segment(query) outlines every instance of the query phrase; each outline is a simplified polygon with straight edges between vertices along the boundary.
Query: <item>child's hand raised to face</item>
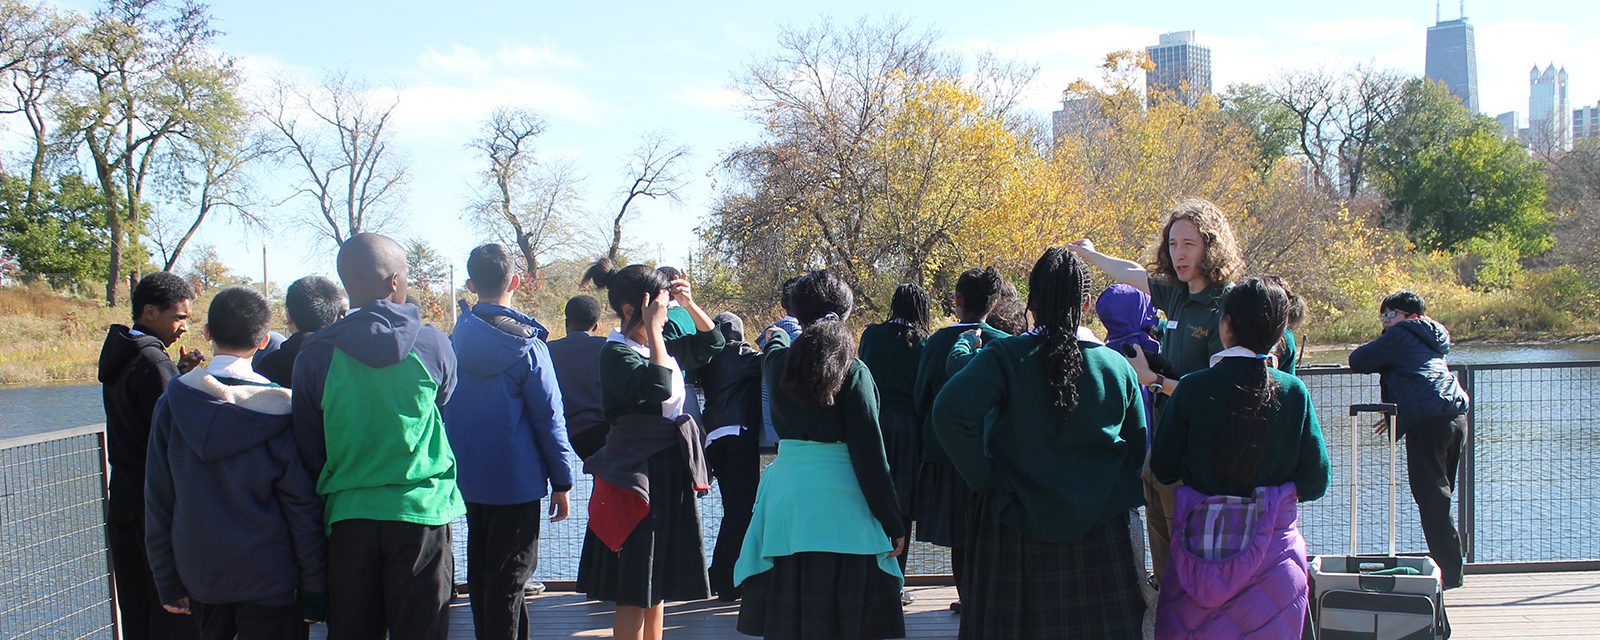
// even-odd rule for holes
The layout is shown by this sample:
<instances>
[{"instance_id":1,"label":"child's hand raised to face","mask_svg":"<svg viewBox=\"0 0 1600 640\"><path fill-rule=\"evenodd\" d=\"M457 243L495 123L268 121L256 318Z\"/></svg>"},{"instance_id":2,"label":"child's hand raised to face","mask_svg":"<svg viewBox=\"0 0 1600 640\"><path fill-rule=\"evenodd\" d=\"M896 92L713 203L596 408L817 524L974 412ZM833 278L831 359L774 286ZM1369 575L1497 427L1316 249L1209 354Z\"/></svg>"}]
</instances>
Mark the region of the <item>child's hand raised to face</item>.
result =
<instances>
[{"instance_id":1,"label":"child's hand raised to face","mask_svg":"<svg viewBox=\"0 0 1600 640\"><path fill-rule=\"evenodd\" d=\"M643 310L642 320L645 327L654 330L660 330L666 323L668 318L667 311L667 291L663 290L650 298Z\"/></svg>"},{"instance_id":2,"label":"child's hand raised to face","mask_svg":"<svg viewBox=\"0 0 1600 640\"><path fill-rule=\"evenodd\" d=\"M188 373L205 362L206 358L204 354L197 349L193 350L187 350L180 345L179 358L176 364L180 374Z\"/></svg>"},{"instance_id":3,"label":"child's hand raised to face","mask_svg":"<svg viewBox=\"0 0 1600 640\"><path fill-rule=\"evenodd\" d=\"M686 307L693 305L693 302L690 282L685 278L673 279L669 285L668 291L672 297L679 304Z\"/></svg>"}]
</instances>

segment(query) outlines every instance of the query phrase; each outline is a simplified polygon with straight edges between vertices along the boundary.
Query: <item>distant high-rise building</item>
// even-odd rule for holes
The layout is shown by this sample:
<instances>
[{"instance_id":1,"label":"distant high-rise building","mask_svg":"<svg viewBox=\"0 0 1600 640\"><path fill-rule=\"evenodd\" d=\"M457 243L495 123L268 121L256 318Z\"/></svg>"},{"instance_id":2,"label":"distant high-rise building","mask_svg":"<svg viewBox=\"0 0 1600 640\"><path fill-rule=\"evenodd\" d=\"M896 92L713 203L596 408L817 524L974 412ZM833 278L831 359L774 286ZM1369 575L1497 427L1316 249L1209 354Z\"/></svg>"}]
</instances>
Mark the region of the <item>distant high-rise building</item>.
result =
<instances>
[{"instance_id":1,"label":"distant high-rise building","mask_svg":"<svg viewBox=\"0 0 1600 640\"><path fill-rule=\"evenodd\" d=\"M1574 138L1585 138L1600 137L1600 101L1595 106L1581 107L1573 111L1572 132Z\"/></svg>"},{"instance_id":2,"label":"distant high-rise building","mask_svg":"<svg viewBox=\"0 0 1600 640\"><path fill-rule=\"evenodd\" d=\"M1517 139L1520 135L1521 125L1519 113L1514 111L1498 114L1495 119L1502 131L1502 133L1506 138Z\"/></svg>"},{"instance_id":3,"label":"distant high-rise building","mask_svg":"<svg viewBox=\"0 0 1600 640\"><path fill-rule=\"evenodd\" d=\"M1573 119L1568 100L1568 75L1564 68L1558 69L1551 63L1542 71L1535 65L1530 71L1530 89L1528 123L1528 142L1535 151L1546 153L1571 150L1573 137Z\"/></svg>"},{"instance_id":4,"label":"distant high-rise building","mask_svg":"<svg viewBox=\"0 0 1600 640\"><path fill-rule=\"evenodd\" d=\"M1189 105L1196 104L1200 98L1211 93L1212 85L1212 71L1211 50L1207 47L1196 43L1194 30L1161 34L1157 45L1149 46L1146 50L1154 64L1154 69L1147 72L1147 93L1152 101L1168 95Z\"/></svg>"},{"instance_id":5,"label":"distant high-rise building","mask_svg":"<svg viewBox=\"0 0 1600 640\"><path fill-rule=\"evenodd\" d=\"M1455 20L1441 21L1428 29L1426 44L1425 77L1431 80L1442 81L1470 112L1479 113L1479 100L1474 29L1463 16Z\"/></svg>"},{"instance_id":6,"label":"distant high-rise building","mask_svg":"<svg viewBox=\"0 0 1600 640\"><path fill-rule=\"evenodd\" d=\"M1104 119L1098 109L1097 101L1092 98L1075 98L1064 94L1061 109L1052 113L1052 144L1058 144L1065 137L1099 129L1104 125Z\"/></svg>"}]
</instances>

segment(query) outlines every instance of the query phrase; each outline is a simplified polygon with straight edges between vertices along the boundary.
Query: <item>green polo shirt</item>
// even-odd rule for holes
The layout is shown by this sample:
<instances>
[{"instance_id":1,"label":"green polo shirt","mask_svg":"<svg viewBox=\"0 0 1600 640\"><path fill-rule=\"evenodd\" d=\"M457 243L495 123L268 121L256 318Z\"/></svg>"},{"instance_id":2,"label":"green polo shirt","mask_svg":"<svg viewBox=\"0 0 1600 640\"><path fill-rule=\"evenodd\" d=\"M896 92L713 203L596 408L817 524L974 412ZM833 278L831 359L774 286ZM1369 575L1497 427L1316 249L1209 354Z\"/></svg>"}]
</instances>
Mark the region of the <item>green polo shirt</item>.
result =
<instances>
[{"instance_id":1,"label":"green polo shirt","mask_svg":"<svg viewBox=\"0 0 1600 640\"><path fill-rule=\"evenodd\" d=\"M1169 284L1152 276L1148 283L1153 305L1164 313L1167 321L1163 326L1161 352L1172 364L1180 377L1208 367L1210 356L1223 350L1219 326L1223 299L1233 283L1215 283L1198 293L1191 294L1186 284L1180 282Z\"/></svg>"}]
</instances>

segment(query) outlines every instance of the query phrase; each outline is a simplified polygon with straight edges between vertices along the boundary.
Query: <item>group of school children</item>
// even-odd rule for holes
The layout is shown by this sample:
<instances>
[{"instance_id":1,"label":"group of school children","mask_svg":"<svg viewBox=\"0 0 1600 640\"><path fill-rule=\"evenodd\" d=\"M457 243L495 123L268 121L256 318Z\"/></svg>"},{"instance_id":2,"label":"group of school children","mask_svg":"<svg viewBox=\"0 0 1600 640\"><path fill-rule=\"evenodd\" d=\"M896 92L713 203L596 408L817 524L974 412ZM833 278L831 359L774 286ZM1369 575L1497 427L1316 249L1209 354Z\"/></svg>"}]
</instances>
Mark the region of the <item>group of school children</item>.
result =
<instances>
[{"instance_id":1,"label":"group of school children","mask_svg":"<svg viewBox=\"0 0 1600 640\"><path fill-rule=\"evenodd\" d=\"M563 339L510 306L521 281L504 246L474 248L467 265L471 292L450 337L423 323L406 298L405 252L389 237L360 233L341 246L336 267L344 288L315 275L295 282L285 294L293 335L268 354L271 307L259 292L232 286L213 297L204 326L213 357L181 351L175 364L164 351L185 332L194 290L174 275L151 274L133 292L134 324L112 326L101 358L112 466L108 530L125 638L304 638L308 622L326 620L331 638L444 638L454 571L448 522L467 516L467 588L477 638L529 638L523 589L536 567L540 520L567 518L576 455L594 481L576 586L591 599L614 603L613 638L661 638L665 600L739 600L738 631L771 638L903 638L907 537L950 548L962 638L1138 638L1156 585L1155 632L1160 638L1299 637L1307 607L1306 553L1294 506L1324 494L1329 464L1310 394L1294 374L1293 332L1306 307L1277 277L1237 279L1243 264L1222 211L1190 198L1171 210L1148 265L1103 255L1087 239L1045 251L1028 275L1026 297L995 268L968 269L953 287L956 323L930 333L931 296L912 283L895 289L888 319L852 336L853 289L833 270L813 271L783 284L784 316L748 344L740 317L705 313L680 271L600 261L584 278L604 290L618 327L603 337L600 303L587 295L568 301ZM697 503L716 479L726 512L708 570ZM762 437L776 438L779 454L763 472L758 456ZM1094 295L1091 265L1117 283ZM1141 523L1147 528L1153 575L1143 567ZM1105 338L1084 326L1092 305Z\"/></svg>"}]
</instances>

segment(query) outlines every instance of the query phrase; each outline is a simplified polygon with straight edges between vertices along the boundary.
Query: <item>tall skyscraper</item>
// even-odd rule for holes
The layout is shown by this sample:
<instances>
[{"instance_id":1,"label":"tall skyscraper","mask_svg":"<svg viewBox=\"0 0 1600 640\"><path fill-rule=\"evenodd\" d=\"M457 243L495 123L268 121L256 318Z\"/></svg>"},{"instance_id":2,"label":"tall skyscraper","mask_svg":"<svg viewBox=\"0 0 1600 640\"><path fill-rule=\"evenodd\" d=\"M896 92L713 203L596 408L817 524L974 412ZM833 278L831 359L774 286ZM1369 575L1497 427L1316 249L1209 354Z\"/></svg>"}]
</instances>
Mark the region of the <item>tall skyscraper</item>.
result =
<instances>
[{"instance_id":1,"label":"tall skyscraper","mask_svg":"<svg viewBox=\"0 0 1600 640\"><path fill-rule=\"evenodd\" d=\"M1568 99L1568 75L1564 68L1558 69L1551 63L1542 71L1535 65L1530 71L1530 89L1528 122L1529 144L1535 151L1547 153L1571 150L1573 135L1572 125L1573 118Z\"/></svg>"},{"instance_id":2,"label":"tall skyscraper","mask_svg":"<svg viewBox=\"0 0 1600 640\"><path fill-rule=\"evenodd\" d=\"M1600 101L1594 106L1581 107L1573 111L1573 125L1572 130L1574 139L1593 137L1600 137Z\"/></svg>"},{"instance_id":3,"label":"tall skyscraper","mask_svg":"<svg viewBox=\"0 0 1600 640\"><path fill-rule=\"evenodd\" d=\"M1474 30L1463 15L1455 20L1441 21L1427 30L1425 73L1427 79L1445 82L1452 94L1457 96L1468 110L1475 114L1479 112L1479 99Z\"/></svg>"},{"instance_id":4,"label":"tall skyscraper","mask_svg":"<svg viewBox=\"0 0 1600 640\"><path fill-rule=\"evenodd\" d=\"M1158 44L1147 48L1147 52L1154 63L1155 68L1147 72L1147 94L1153 102L1164 96L1169 96L1190 105L1196 104L1200 98L1211 93L1212 85L1211 49L1196 43L1194 30L1163 34L1159 38Z\"/></svg>"},{"instance_id":5,"label":"tall skyscraper","mask_svg":"<svg viewBox=\"0 0 1600 640\"><path fill-rule=\"evenodd\" d=\"M1098 102L1091 98L1072 98L1064 92L1061 109L1052 113L1052 143L1059 146L1062 139L1074 135L1080 135L1098 130L1105 126L1105 118L1100 114Z\"/></svg>"}]
</instances>

